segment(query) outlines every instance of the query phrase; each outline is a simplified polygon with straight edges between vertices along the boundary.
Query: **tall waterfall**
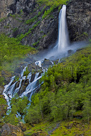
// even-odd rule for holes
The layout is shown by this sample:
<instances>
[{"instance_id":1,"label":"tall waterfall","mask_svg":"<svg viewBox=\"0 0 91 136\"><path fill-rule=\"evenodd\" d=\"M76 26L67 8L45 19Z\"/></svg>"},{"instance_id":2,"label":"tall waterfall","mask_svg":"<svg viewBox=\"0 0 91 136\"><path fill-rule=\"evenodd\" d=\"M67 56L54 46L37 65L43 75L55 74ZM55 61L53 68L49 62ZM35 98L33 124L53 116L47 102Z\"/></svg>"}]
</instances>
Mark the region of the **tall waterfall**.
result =
<instances>
[{"instance_id":1,"label":"tall waterfall","mask_svg":"<svg viewBox=\"0 0 91 136\"><path fill-rule=\"evenodd\" d=\"M64 49L68 46L69 42L68 29L67 28L66 15L66 5L63 5L62 9L60 10L59 17L59 26L58 39L58 49L59 51Z\"/></svg>"}]
</instances>

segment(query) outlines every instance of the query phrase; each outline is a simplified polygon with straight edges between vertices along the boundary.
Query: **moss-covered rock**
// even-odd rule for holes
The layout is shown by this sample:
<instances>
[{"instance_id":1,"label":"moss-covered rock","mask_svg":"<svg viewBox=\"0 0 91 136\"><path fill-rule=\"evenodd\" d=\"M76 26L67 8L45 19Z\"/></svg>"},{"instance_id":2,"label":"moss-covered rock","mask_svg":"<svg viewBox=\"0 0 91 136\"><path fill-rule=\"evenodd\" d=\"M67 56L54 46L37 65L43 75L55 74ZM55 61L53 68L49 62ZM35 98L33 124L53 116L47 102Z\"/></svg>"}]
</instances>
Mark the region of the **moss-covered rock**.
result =
<instances>
[{"instance_id":1,"label":"moss-covered rock","mask_svg":"<svg viewBox=\"0 0 91 136\"><path fill-rule=\"evenodd\" d=\"M12 125L8 123L9 124L4 124L6 125L2 126L1 132L1 136L24 136L24 135L22 131L19 127Z\"/></svg>"}]
</instances>

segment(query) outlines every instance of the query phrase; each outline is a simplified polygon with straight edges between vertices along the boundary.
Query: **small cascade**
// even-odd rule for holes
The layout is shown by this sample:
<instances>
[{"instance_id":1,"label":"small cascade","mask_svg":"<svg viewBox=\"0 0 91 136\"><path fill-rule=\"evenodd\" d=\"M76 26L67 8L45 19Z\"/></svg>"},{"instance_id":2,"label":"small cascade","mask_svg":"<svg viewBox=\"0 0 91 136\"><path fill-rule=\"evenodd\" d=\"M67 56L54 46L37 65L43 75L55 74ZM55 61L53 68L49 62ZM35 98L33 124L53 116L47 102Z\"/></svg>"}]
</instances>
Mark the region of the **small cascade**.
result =
<instances>
[{"instance_id":1,"label":"small cascade","mask_svg":"<svg viewBox=\"0 0 91 136\"><path fill-rule=\"evenodd\" d=\"M66 5L63 5L62 9L60 10L59 17L59 25L58 38L58 46L57 44L58 48L58 51L65 49L69 44L69 39L67 26L66 17Z\"/></svg>"},{"instance_id":2,"label":"small cascade","mask_svg":"<svg viewBox=\"0 0 91 136\"><path fill-rule=\"evenodd\" d=\"M15 77L14 75L11 79L9 84L4 86L4 89L3 94L5 98L7 101L9 108L10 106L10 97L8 97L8 91L10 92L10 90L9 90L11 86L11 85L13 82L15 78ZM10 93L9 94L12 95Z\"/></svg>"},{"instance_id":3,"label":"small cascade","mask_svg":"<svg viewBox=\"0 0 91 136\"><path fill-rule=\"evenodd\" d=\"M37 81L41 78L37 76L39 76L39 73L36 73L35 76L34 80L32 81L34 82L30 82L28 86L27 86L25 91L22 93L21 97L26 96L28 96L26 95L30 93L35 89Z\"/></svg>"},{"instance_id":4,"label":"small cascade","mask_svg":"<svg viewBox=\"0 0 91 136\"><path fill-rule=\"evenodd\" d=\"M27 66L25 66L21 73L21 78L22 78L24 73L26 70Z\"/></svg>"}]
</instances>

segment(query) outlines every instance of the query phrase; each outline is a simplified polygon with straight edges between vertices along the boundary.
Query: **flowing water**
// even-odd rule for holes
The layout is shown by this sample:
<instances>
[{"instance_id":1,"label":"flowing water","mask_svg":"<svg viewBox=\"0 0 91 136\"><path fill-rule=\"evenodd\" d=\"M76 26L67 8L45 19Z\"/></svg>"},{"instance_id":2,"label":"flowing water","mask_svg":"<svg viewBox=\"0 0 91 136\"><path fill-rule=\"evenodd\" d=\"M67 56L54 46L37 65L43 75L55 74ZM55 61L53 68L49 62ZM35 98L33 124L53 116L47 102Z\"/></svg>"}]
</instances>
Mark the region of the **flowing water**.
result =
<instances>
[{"instance_id":1,"label":"flowing water","mask_svg":"<svg viewBox=\"0 0 91 136\"><path fill-rule=\"evenodd\" d=\"M58 46L57 44L58 48L59 53L61 49L62 50L66 48L69 44L68 32L67 28L66 15L66 5L63 5L62 10L60 10L59 17L59 27L58 40Z\"/></svg>"},{"instance_id":2,"label":"flowing water","mask_svg":"<svg viewBox=\"0 0 91 136\"><path fill-rule=\"evenodd\" d=\"M10 108L10 102L11 98L15 96L17 92L20 97L27 96L30 101L31 101L31 97L33 94L34 93L39 90L40 87L39 80L42 76L43 72L44 74L46 70L47 72L48 66L53 66L53 61L59 59L59 63L60 61L60 59L69 55L68 52L71 51L69 52L74 52L78 49L84 46L83 42L79 44L80 43L75 43L69 46L69 39L67 27L66 18L66 7L64 4L61 10L60 9L59 18L59 26L58 37L57 44L55 44L54 48L51 48L53 49L47 51L40 56L40 59L35 62L35 65L39 66L42 70L42 72L40 73L36 72L34 75L30 72L27 77L25 76L24 75L24 71L26 71L27 66L25 66L20 75L21 75L19 79L19 81L14 81L15 77L15 76L12 77L10 82L7 86L6 84L4 88L3 94L5 97L5 98L7 101L9 107L7 108ZM47 60L47 66L43 66L44 62L45 62L45 58L51 60L48 62ZM27 81L29 83L26 86L26 88L22 90L22 86L24 83L25 85Z\"/></svg>"}]
</instances>

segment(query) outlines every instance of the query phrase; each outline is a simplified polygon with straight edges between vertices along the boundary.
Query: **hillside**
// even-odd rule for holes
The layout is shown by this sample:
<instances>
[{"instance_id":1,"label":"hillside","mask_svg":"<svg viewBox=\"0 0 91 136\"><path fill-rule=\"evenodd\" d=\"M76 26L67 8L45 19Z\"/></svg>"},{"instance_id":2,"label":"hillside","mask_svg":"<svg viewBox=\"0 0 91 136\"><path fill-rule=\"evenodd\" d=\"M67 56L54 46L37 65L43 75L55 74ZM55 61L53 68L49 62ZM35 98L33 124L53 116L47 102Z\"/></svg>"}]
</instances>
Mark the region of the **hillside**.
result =
<instances>
[{"instance_id":1,"label":"hillside","mask_svg":"<svg viewBox=\"0 0 91 136\"><path fill-rule=\"evenodd\" d=\"M65 136L91 136L91 82L91 26L91 2L88 0L46 0L8 0L4 1L0 0L0 66L0 136L14 136L12 135L20 136ZM70 42L67 43L77 42L74 44L72 44L68 47L58 47L58 40L59 35L58 34L61 30L59 26L60 22L59 13L63 14L62 10L60 10L65 3L67 8L66 13L69 35ZM74 47L82 45L78 42L83 40L83 45L87 45L83 48L79 48L73 49ZM49 57L52 51L52 56L47 58L43 55L49 53ZM62 40L62 37L60 37L60 41L65 41L69 39ZM57 59L56 55L63 56L58 58ZM63 34L67 31L64 30ZM39 60L41 55L41 61ZM61 49L61 51L57 50Z\"/></svg>"}]
</instances>

